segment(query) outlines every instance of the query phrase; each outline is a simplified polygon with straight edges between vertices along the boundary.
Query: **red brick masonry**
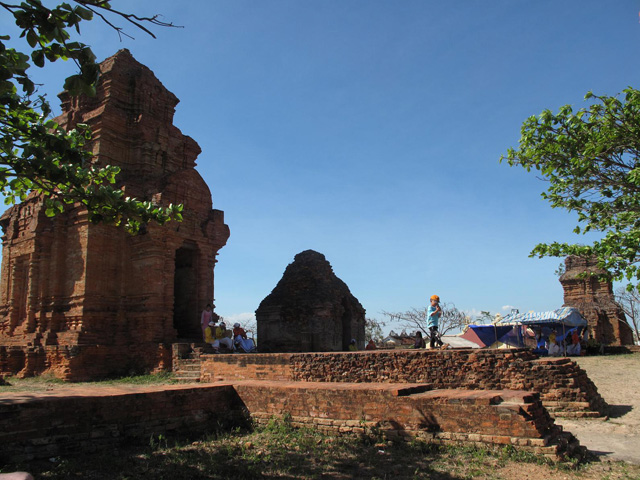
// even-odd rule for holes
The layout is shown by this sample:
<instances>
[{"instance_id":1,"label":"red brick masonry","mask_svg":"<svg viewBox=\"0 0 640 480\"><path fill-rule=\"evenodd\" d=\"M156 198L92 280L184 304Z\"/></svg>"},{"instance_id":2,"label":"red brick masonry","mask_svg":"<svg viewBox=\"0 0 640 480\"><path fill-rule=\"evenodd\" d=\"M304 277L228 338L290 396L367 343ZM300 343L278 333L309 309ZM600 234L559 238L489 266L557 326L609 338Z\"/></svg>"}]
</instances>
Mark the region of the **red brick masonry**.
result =
<instances>
[{"instance_id":1,"label":"red brick masonry","mask_svg":"<svg viewBox=\"0 0 640 480\"><path fill-rule=\"evenodd\" d=\"M0 400L0 460L25 461L32 459L89 452L135 440L148 444L152 435L189 434L203 434L212 429L226 412L232 412L237 404L237 395L231 385L209 386L165 386L150 387L88 387L81 391L77 388L56 389L55 393L17 394L3 394Z\"/></svg>"},{"instance_id":2,"label":"red brick masonry","mask_svg":"<svg viewBox=\"0 0 640 480\"><path fill-rule=\"evenodd\" d=\"M365 384L298 382L242 381L215 385L111 388L88 388L81 394L77 389L61 390L54 394L6 394L0 400L0 456L3 460L19 461L91 451L135 440L148 443L151 436L179 434L200 435L216 428L221 417L237 423L247 413L257 422L287 415L295 425L310 425L334 434L361 434L378 430L388 438L417 437L429 442L486 445L511 445L517 448L555 457L574 451L578 443L572 435L562 432L542 406L537 394L509 391L427 390L427 386L412 384Z\"/></svg>"},{"instance_id":3,"label":"red brick masonry","mask_svg":"<svg viewBox=\"0 0 640 480\"><path fill-rule=\"evenodd\" d=\"M528 350L521 349L505 350L468 350L439 351L411 350L338 353L309 353L234 355L201 355L201 381L272 380L286 380L317 382L382 383L421 383L430 389L513 390L533 391L539 393L543 403L550 412L564 416L579 416L596 417L601 415L606 404L584 370L568 358L540 359Z\"/></svg>"}]
</instances>

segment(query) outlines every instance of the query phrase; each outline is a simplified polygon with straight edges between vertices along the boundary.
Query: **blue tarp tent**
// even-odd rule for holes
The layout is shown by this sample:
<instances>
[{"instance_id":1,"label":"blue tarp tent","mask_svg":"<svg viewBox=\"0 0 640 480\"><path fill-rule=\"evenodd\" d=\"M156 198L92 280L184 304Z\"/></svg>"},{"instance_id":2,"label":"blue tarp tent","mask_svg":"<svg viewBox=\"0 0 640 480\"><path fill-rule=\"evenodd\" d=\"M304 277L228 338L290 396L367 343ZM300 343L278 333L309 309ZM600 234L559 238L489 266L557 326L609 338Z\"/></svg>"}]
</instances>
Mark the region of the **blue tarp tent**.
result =
<instances>
[{"instance_id":1,"label":"blue tarp tent","mask_svg":"<svg viewBox=\"0 0 640 480\"><path fill-rule=\"evenodd\" d=\"M497 325L502 326L512 325L539 326L562 327L567 330L577 327L587 327L587 321L581 315L577 309L572 307L564 307L556 310L544 312L536 312L508 315L501 320Z\"/></svg>"},{"instance_id":2,"label":"blue tarp tent","mask_svg":"<svg viewBox=\"0 0 640 480\"><path fill-rule=\"evenodd\" d=\"M503 341L503 337L507 336L514 328L510 326L478 325L469 325L469 329L461 337L478 344L481 347L487 347L492 345L496 342L508 343Z\"/></svg>"},{"instance_id":3,"label":"blue tarp tent","mask_svg":"<svg viewBox=\"0 0 640 480\"><path fill-rule=\"evenodd\" d=\"M566 345L565 338L569 337L576 329L579 331L587 328L587 322L581 315L577 309L572 307L564 307L556 310L544 312L536 312L508 315L497 324L503 326L520 326L533 329L537 331L536 338L547 338L553 330L556 335L556 343L563 346L563 350L566 355ZM546 354L546 349L541 349L539 344L540 353Z\"/></svg>"}]
</instances>

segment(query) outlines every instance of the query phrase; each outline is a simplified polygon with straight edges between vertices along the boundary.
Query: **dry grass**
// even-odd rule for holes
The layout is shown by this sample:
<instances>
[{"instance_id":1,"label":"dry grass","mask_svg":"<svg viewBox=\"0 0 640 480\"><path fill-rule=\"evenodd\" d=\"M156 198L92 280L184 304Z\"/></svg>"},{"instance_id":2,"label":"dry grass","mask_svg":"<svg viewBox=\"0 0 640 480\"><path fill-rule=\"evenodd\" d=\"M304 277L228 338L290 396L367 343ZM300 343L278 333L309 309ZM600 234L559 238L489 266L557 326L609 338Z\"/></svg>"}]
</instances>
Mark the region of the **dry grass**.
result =
<instances>
[{"instance_id":1,"label":"dry grass","mask_svg":"<svg viewBox=\"0 0 640 480\"><path fill-rule=\"evenodd\" d=\"M5 384L0 384L0 394L19 392L37 392L52 391L59 388L70 389L82 389L88 386L129 385L154 385L171 384L176 383L173 379L173 374L169 372L162 372L157 374L137 375L117 378L113 379L91 382L80 382L76 383L66 382L50 375L44 375L33 377L24 378L10 377L4 377Z\"/></svg>"},{"instance_id":2,"label":"dry grass","mask_svg":"<svg viewBox=\"0 0 640 480\"><path fill-rule=\"evenodd\" d=\"M238 431L214 434L207 438L195 441L174 443L162 437L150 439L148 446L127 448L116 451L61 460L41 461L25 465L12 465L10 469L26 469L35 474L38 479L88 479L99 480L148 478L177 480L198 479L254 479L258 478L301 479L436 479L443 480L466 479L533 479L544 478L549 480L570 479L640 479L640 467L621 463L604 463L596 462L579 465L557 465L532 455L519 453L511 449L494 451L460 447L434 447L419 442L394 444L375 437L330 437L310 429L292 429L286 420L274 420L269 425L248 431Z\"/></svg>"}]
</instances>

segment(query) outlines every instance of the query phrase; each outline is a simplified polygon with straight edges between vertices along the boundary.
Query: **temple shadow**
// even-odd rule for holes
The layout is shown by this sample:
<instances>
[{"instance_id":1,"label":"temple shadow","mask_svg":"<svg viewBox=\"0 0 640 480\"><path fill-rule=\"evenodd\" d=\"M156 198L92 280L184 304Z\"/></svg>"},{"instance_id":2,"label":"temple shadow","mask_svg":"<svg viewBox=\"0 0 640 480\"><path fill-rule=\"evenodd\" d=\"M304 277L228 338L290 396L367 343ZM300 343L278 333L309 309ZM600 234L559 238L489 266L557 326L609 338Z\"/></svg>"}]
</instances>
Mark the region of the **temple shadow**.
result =
<instances>
[{"instance_id":1,"label":"temple shadow","mask_svg":"<svg viewBox=\"0 0 640 480\"><path fill-rule=\"evenodd\" d=\"M272 427L260 428L257 433L237 432L231 436L225 433L213 434L200 439L184 440L172 447L173 441L155 437L157 443L149 447L135 446L123 446L114 451L62 458L44 459L31 462L28 466L15 465L15 468L28 468L36 477L57 480L72 478L91 478L95 480L109 480L121 478L147 478L198 479L254 479L263 478L296 479L303 478L341 480L347 478L370 479L393 478L397 480L423 478L443 480L461 480L469 477L465 474L454 474L432 466L447 455L439 447L426 445L412 445L405 442L367 442L353 437L349 440L319 436L309 431L292 429L280 423Z\"/></svg>"},{"instance_id":2,"label":"temple shadow","mask_svg":"<svg viewBox=\"0 0 640 480\"><path fill-rule=\"evenodd\" d=\"M585 460L585 461L590 462L598 462L602 461L602 457L613 454L614 452L609 451L605 451L593 450L589 449L588 452L588 456Z\"/></svg>"},{"instance_id":3,"label":"temple shadow","mask_svg":"<svg viewBox=\"0 0 640 480\"><path fill-rule=\"evenodd\" d=\"M633 410L633 405L609 405L606 411L607 415L611 418L619 418L625 415Z\"/></svg>"}]
</instances>

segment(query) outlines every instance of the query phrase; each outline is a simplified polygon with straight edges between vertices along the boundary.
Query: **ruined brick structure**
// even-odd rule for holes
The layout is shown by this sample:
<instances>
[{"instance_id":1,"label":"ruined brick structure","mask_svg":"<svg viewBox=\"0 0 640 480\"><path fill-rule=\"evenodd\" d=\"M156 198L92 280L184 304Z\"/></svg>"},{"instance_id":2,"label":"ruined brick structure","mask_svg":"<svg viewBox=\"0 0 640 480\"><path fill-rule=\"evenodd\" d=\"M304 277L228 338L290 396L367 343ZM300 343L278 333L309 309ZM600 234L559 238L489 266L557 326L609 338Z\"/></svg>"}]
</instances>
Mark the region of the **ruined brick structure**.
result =
<instances>
[{"instance_id":1,"label":"ruined brick structure","mask_svg":"<svg viewBox=\"0 0 640 480\"><path fill-rule=\"evenodd\" d=\"M288 353L252 355L217 355L201 354L198 359L200 378L202 383L251 380L284 382L367 383L371 384L390 383L417 383L434 390L449 389L474 390L519 390L537 392L545 407L555 415L574 417L596 417L602 415L606 405L595 385L576 363L567 358L539 358L528 349L492 349L412 350L385 350L356 352ZM191 362L174 358L174 371L181 372L183 362ZM175 351L179 345L173 345Z\"/></svg>"},{"instance_id":2,"label":"ruined brick structure","mask_svg":"<svg viewBox=\"0 0 640 480\"><path fill-rule=\"evenodd\" d=\"M565 261L565 273L559 278L564 290L564 306L577 308L588 323L589 332L599 342L611 345L633 345L633 332L627 322L622 308L615 302L612 283L593 274L600 274L605 272L597 267L597 260L573 256L568 256Z\"/></svg>"},{"instance_id":3,"label":"ruined brick structure","mask_svg":"<svg viewBox=\"0 0 640 480\"><path fill-rule=\"evenodd\" d=\"M256 311L256 317L260 350L270 352L313 352L346 350L351 339L356 339L358 348L362 349L364 345L365 310L360 303L351 293L346 284L335 275L330 264L323 255L312 250L307 250L296 255L293 262L286 269L282 278L270 295L263 300Z\"/></svg>"},{"instance_id":4,"label":"ruined brick structure","mask_svg":"<svg viewBox=\"0 0 640 480\"><path fill-rule=\"evenodd\" d=\"M60 95L63 113L56 121L66 129L80 122L89 124L93 133L92 148L98 163L116 165L123 169L118 179L128 196L151 201L161 205L184 204L183 223L172 222L164 226L150 225L137 236L130 236L116 227L90 224L85 209L77 205L53 219L45 216L42 199L35 195L6 211L0 220L3 232L2 276L0 286L0 372L28 375L49 371L62 378L76 380L94 378L110 374L171 367L171 352L168 344L179 338L200 338L199 314L205 304L213 301L214 267L218 250L224 246L230 234L222 211L212 209L211 191L195 168L195 160L201 150L195 141L181 132L172 122L178 99L164 87L149 69L135 60L127 50L121 50L101 64L101 76L95 97L73 97L64 92Z\"/></svg>"},{"instance_id":5,"label":"ruined brick structure","mask_svg":"<svg viewBox=\"0 0 640 480\"><path fill-rule=\"evenodd\" d=\"M284 417L290 426L313 428L332 435L373 435L394 441L416 439L438 445L464 445L502 448L506 446L556 459L569 455L579 457L582 451L575 437L558 426L541 404L537 393L513 391L432 390L420 384L382 384L242 381L196 386L141 386L134 389L111 388L107 393L86 388L82 395L57 394L45 395L11 395L0 400L0 462L27 462L39 458L77 455L98 450L112 451L122 445L147 444L156 436L166 437L208 435L223 428L246 427L248 420L265 424Z\"/></svg>"}]
</instances>

